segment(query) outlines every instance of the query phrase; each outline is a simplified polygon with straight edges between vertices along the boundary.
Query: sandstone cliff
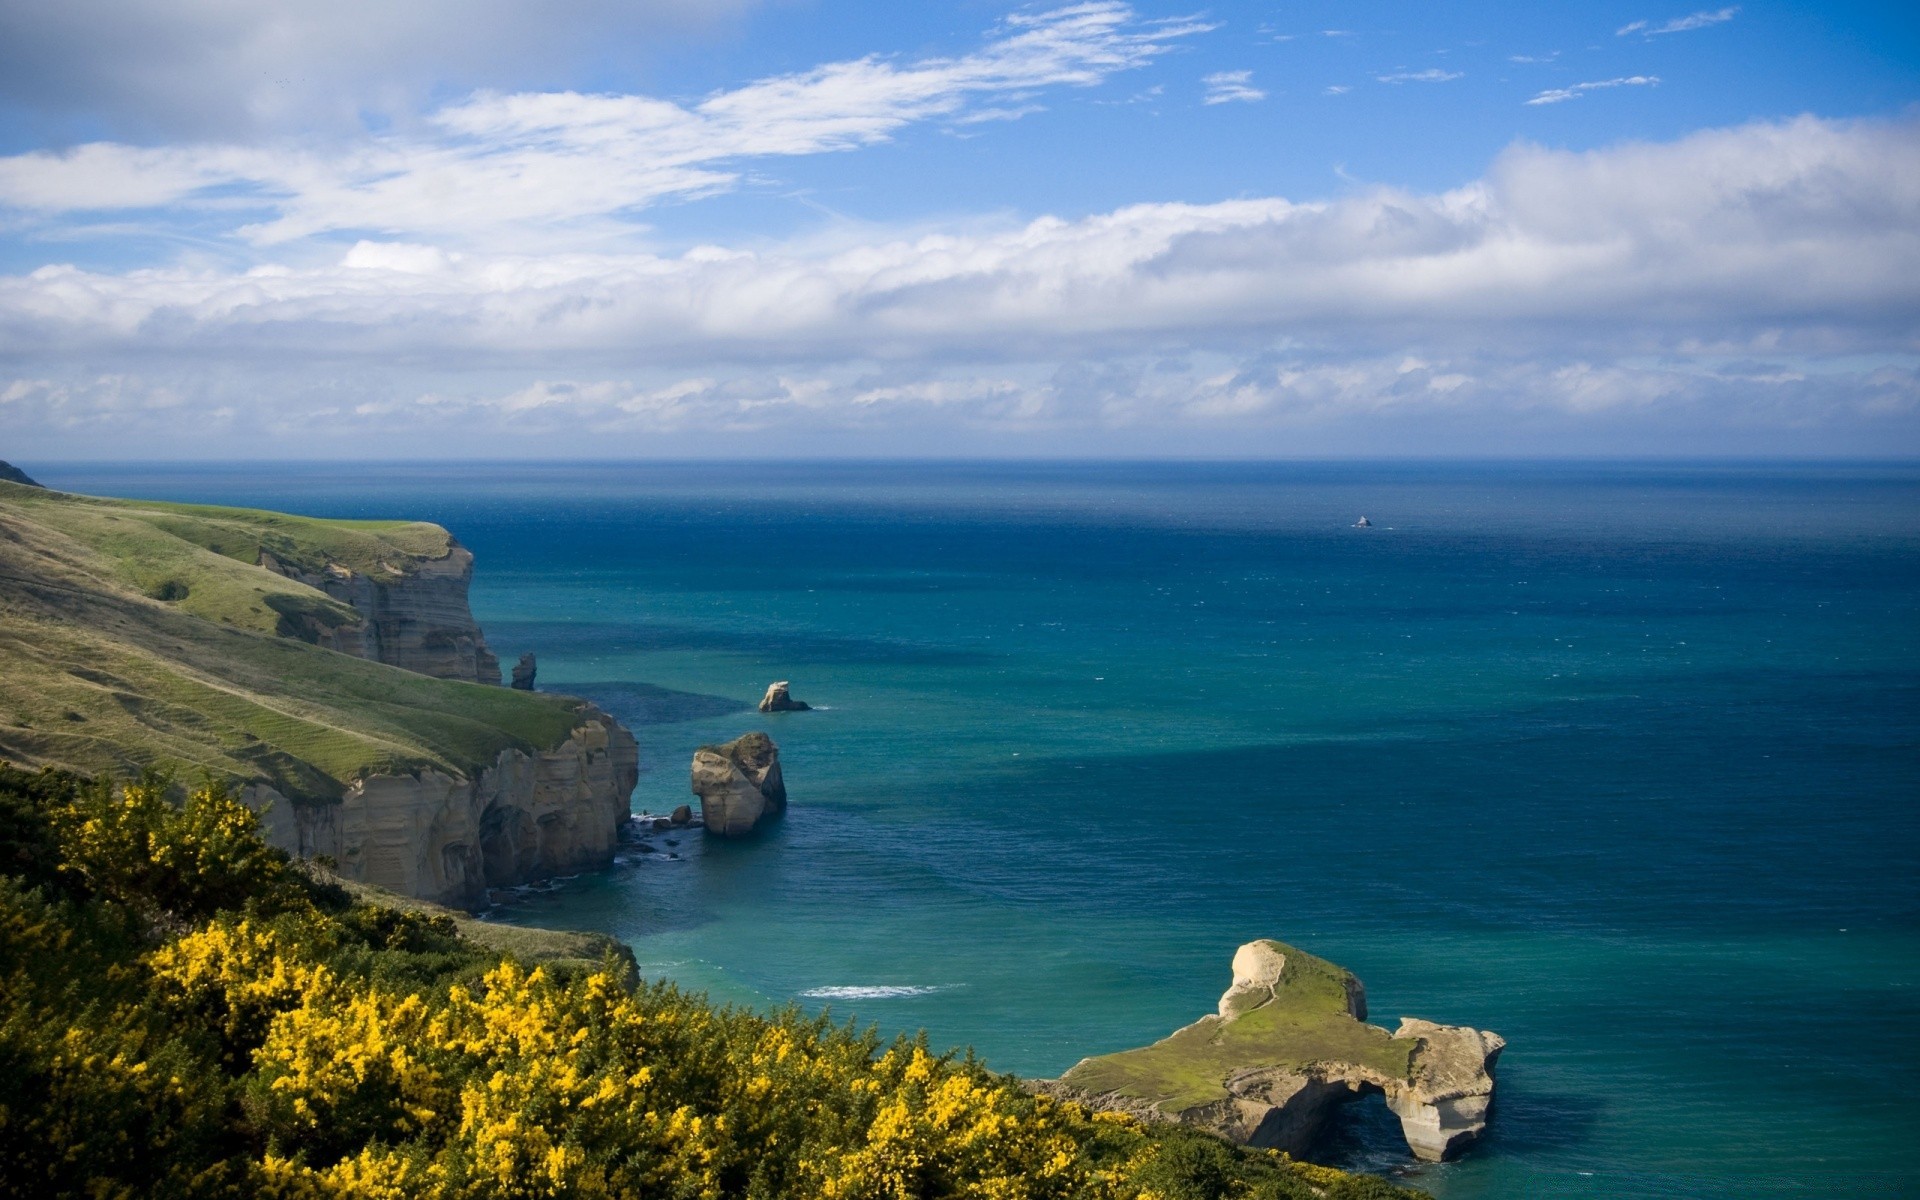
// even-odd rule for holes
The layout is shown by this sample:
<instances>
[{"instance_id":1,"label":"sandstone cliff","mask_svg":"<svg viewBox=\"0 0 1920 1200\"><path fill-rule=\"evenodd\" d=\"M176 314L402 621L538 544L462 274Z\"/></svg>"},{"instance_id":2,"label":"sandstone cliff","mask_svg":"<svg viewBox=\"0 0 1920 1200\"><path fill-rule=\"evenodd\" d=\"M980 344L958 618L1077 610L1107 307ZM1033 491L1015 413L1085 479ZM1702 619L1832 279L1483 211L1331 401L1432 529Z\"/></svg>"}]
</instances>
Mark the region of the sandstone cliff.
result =
<instances>
[{"instance_id":1,"label":"sandstone cliff","mask_svg":"<svg viewBox=\"0 0 1920 1200\"><path fill-rule=\"evenodd\" d=\"M381 560L377 570L358 570L331 560L313 568L302 568L262 548L258 565L284 577L300 582L353 609L361 618L361 624L334 624L290 631L336 650L436 677L497 685L501 682L498 658L489 649L468 605L474 556L449 536L444 556Z\"/></svg>"},{"instance_id":2,"label":"sandstone cliff","mask_svg":"<svg viewBox=\"0 0 1920 1200\"><path fill-rule=\"evenodd\" d=\"M487 890L604 866L610 860L637 776L637 746L630 732L591 706L566 741L547 751L504 750L474 777L429 768L408 774L373 774L355 781L337 804L294 803L262 784L247 791L253 807L270 801L264 823L269 841L301 857L328 856L342 877L443 904L474 906L484 902Z\"/></svg>"},{"instance_id":3,"label":"sandstone cliff","mask_svg":"<svg viewBox=\"0 0 1920 1200\"><path fill-rule=\"evenodd\" d=\"M692 761L691 790L700 798L703 823L708 831L726 836L742 836L785 811L787 798L775 743L764 733L752 732L723 745L703 747L696 751Z\"/></svg>"},{"instance_id":4,"label":"sandstone cliff","mask_svg":"<svg viewBox=\"0 0 1920 1200\"><path fill-rule=\"evenodd\" d=\"M1433 1162L1452 1157L1481 1135L1493 1097L1495 1063L1505 1043L1497 1034L1405 1018L1394 1033L1366 1023L1365 989L1350 972L1278 942L1262 940L1241 946L1233 959L1234 979L1215 1012L1145 1048L1083 1060L1058 1080L1036 1086L1098 1106L1197 1125L1237 1141L1300 1155L1310 1150L1336 1106L1366 1093L1383 1093L1416 1157Z\"/></svg>"}]
</instances>

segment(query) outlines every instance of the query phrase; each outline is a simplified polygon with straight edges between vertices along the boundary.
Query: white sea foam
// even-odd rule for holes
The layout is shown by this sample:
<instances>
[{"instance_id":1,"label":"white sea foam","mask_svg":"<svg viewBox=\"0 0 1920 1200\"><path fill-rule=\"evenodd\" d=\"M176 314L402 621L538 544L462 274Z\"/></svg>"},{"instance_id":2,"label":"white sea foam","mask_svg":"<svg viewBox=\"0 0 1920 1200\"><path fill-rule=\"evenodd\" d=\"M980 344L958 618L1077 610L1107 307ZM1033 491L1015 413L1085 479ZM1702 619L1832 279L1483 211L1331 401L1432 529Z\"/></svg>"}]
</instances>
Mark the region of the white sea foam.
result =
<instances>
[{"instance_id":1,"label":"white sea foam","mask_svg":"<svg viewBox=\"0 0 1920 1200\"><path fill-rule=\"evenodd\" d=\"M832 986L809 989L799 993L803 998L824 999L882 999L915 997L948 990L955 985L872 985L868 986Z\"/></svg>"}]
</instances>

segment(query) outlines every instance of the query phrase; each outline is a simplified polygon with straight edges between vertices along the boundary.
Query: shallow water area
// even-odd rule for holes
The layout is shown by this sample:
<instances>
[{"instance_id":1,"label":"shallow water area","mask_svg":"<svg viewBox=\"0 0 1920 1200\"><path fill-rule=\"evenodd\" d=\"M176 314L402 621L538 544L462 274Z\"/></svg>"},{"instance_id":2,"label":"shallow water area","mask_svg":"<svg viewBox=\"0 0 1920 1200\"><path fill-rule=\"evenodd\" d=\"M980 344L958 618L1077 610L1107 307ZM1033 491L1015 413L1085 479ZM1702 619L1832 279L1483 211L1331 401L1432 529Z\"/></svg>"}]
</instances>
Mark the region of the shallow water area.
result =
<instances>
[{"instance_id":1,"label":"shallow water area","mask_svg":"<svg viewBox=\"0 0 1920 1200\"><path fill-rule=\"evenodd\" d=\"M473 607L503 660L535 650L541 688L588 695L636 729L644 761L635 810L682 805L693 748L763 728L780 744L792 810L750 842L649 831L621 867L508 898L495 919L608 931L632 943L644 972L752 1005L800 1004L977 1049L996 1068L1055 1075L1081 1056L1145 1043L1212 1009L1239 941L1278 936L1351 968L1365 981L1377 1023L1412 1015L1494 1029L1509 1039L1490 1136L1469 1158L1408 1176L1440 1197L1913 1195L1913 1027L1920 993L1920 470L1879 465L956 465L450 464L248 468L46 468L45 483L82 491L443 522L478 556ZM1341 1161L1383 1171L1405 1163L1391 1120L1361 1104L1329 1147ZM760 715L752 706L775 679L815 711Z\"/></svg>"}]
</instances>

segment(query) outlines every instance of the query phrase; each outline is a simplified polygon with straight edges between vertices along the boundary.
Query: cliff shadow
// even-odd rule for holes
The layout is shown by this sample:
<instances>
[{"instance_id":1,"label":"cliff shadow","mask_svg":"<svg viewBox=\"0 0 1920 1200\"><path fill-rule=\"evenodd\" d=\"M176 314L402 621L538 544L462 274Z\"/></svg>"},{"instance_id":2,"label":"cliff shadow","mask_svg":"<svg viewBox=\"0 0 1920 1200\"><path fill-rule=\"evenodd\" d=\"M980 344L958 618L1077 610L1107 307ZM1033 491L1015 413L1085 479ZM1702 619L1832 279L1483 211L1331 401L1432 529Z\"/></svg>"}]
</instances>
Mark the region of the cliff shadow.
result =
<instances>
[{"instance_id":1,"label":"cliff shadow","mask_svg":"<svg viewBox=\"0 0 1920 1200\"><path fill-rule=\"evenodd\" d=\"M775 629L727 631L655 622L547 622L494 620L486 623L488 642L495 647L527 647L538 653L573 653L597 656L685 650L733 653L764 660L792 663L877 663L922 666L965 666L995 661L997 654L904 640L852 637Z\"/></svg>"},{"instance_id":2,"label":"cliff shadow","mask_svg":"<svg viewBox=\"0 0 1920 1200\"><path fill-rule=\"evenodd\" d=\"M546 690L585 698L629 726L668 724L700 720L754 710L755 702L716 695L682 691L645 683L620 681L558 683Z\"/></svg>"},{"instance_id":3,"label":"cliff shadow","mask_svg":"<svg viewBox=\"0 0 1920 1200\"><path fill-rule=\"evenodd\" d=\"M1590 1143L1608 1105L1603 1097L1529 1091L1523 1083L1502 1077L1484 1135L1465 1152L1465 1158L1512 1158L1562 1154ZM1389 1176L1403 1175L1410 1186L1420 1187L1419 1174L1435 1167L1418 1162L1411 1153L1399 1119L1389 1108L1383 1093L1372 1092L1337 1107L1307 1159L1348 1171Z\"/></svg>"}]
</instances>

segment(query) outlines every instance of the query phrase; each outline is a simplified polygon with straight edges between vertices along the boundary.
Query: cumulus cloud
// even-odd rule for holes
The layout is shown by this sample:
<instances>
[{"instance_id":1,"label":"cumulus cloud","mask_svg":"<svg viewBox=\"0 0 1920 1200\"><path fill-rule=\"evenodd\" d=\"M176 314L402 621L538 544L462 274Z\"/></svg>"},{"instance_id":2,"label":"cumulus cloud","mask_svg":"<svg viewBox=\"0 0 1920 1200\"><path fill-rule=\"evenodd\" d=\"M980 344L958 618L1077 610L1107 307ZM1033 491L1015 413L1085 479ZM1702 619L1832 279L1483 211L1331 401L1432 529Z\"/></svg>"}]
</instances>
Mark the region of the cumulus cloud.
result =
<instances>
[{"instance_id":1,"label":"cumulus cloud","mask_svg":"<svg viewBox=\"0 0 1920 1200\"><path fill-rule=\"evenodd\" d=\"M1626 36L1634 34L1650 37L1697 30L1732 20L1739 11L1739 6L1729 6L1716 10L1707 10L1672 19L1656 24L1647 20L1636 20L1616 30L1616 36Z\"/></svg>"},{"instance_id":2,"label":"cumulus cloud","mask_svg":"<svg viewBox=\"0 0 1920 1200\"><path fill-rule=\"evenodd\" d=\"M885 141L906 124L930 120L1006 119L1032 109L1024 103L1039 89L1096 85L1114 73L1141 67L1207 25L1187 20L1144 21L1115 0L1096 1L1008 18L984 47L973 54L900 63L871 56L721 91L691 105L640 95L484 92L434 112L423 129L334 146L198 144L148 148L109 142L0 158L0 204L38 216L173 206L205 214L246 213L236 232L257 244L269 245L346 230L408 236L481 238L587 221L619 227L633 211L665 198L712 194L738 185L742 160L844 151Z\"/></svg>"},{"instance_id":3,"label":"cumulus cloud","mask_svg":"<svg viewBox=\"0 0 1920 1200\"><path fill-rule=\"evenodd\" d=\"M1588 92L1626 86L1658 86L1661 81L1657 76L1616 77L1606 80L1578 83L1565 88L1543 90L1523 103L1532 106L1553 104L1575 99Z\"/></svg>"},{"instance_id":4,"label":"cumulus cloud","mask_svg":"<svg viewBox=\"0 0 1920 1200\"><path fill-rule=\"evenodd\" d=\"M1430 194L1384 187L1320 201L1255 198L1208 204L1145 204L1078 218L753 246L703 246L681 253L495 253L369 238L324 264L227 270L197 264L110 272L58 265L0 279L0 352L3 419L11 429L110 430L135 445L183 414L279 438L326 430L468 431L474 438L604 429L609 436L693 430L1174 429L1309 423L1376 412L1553 412L1571 418L1752 409L1776 423L1913 419L1920 332L1920 120L1830 121L1805 116L1581 153L1515 144L1472 185Z\"/></svg>"},{"instance_id":5,"label":"cumulus cloud","mask_svg":"<svg viewBox=\"0 0 1920 1200\"><path fill-rule=\"evenodd\" d=\"M1214 73L1203 77L1202 82L1206 89L1204 104L1211 105L1233 102L1252 102L1265 99L1266 92L1251 85L1252 73L1249 69Z\"/></svg>"},{"instance_id":6,"label":"cumulus cloud","mask_svg":"<svg viewBox=\"0 0 1920 1200\"><path fill-rule=\"evenodd\" d=\"M1292 329L1446 329L1498 339L1553 322L1629 331L1649 344L1675 345L1688 338L1743 339L1780 326L1788 337L1830 336L1863 345L1910 347L1920 286L1920 121L1836 122L1803 117L1579 154L1516 144L1474 185L1429 195L1384 188L1323 202L1255 198L1208 204L1145 204L1069 221L1051 217L997 230L864 238L833 246L699 247L684 253L492 255L368 239L331 265L226 271L176 266L113 274L57 265L0 280L0 353L29 356L50 347L381 355L622 354L658 359L991 353L998 347L1131 345L1143 337L1270 336Z\"/></svg>"}]
</instances>

